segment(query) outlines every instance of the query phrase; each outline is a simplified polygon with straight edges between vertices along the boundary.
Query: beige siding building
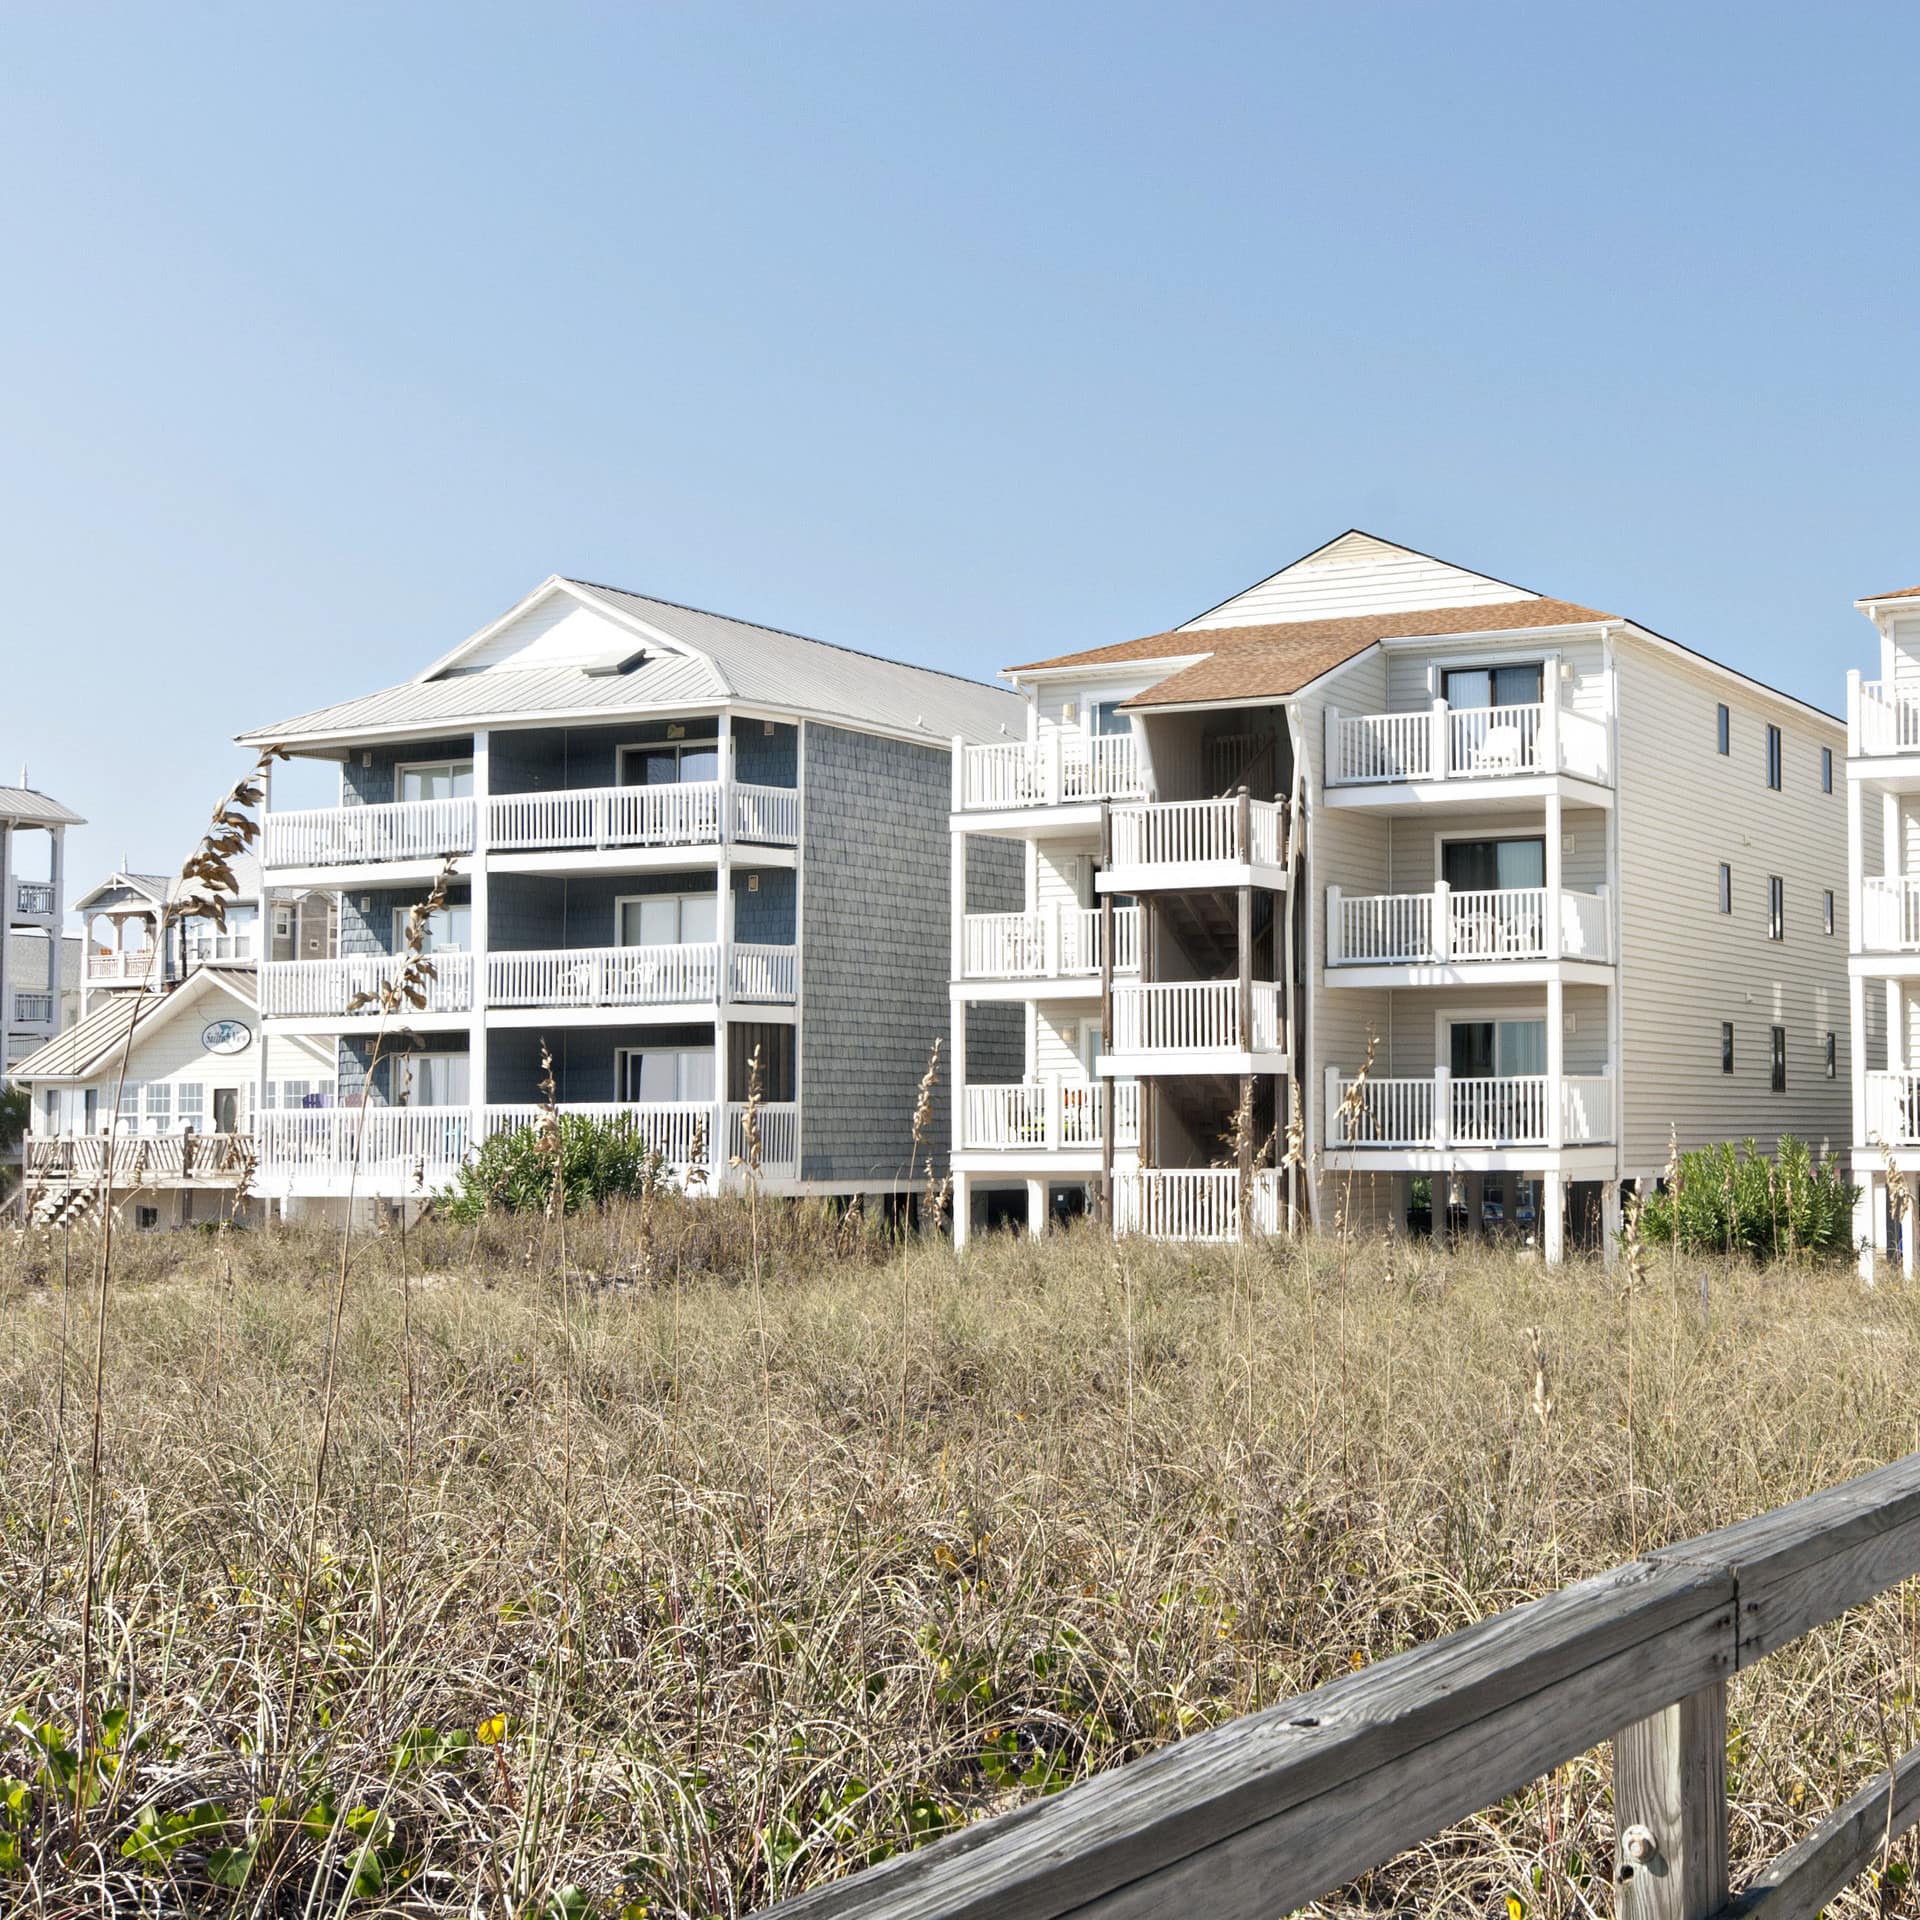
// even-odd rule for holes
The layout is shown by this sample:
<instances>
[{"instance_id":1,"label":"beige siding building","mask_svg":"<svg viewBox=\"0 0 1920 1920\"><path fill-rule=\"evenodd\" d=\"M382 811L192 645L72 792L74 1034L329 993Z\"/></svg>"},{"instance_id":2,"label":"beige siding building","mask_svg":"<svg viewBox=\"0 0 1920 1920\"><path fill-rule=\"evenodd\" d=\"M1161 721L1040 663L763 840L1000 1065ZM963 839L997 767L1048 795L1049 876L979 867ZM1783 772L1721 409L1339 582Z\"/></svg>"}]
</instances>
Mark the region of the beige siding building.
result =
<instances>
[{"instance_id":1,"label":"beige siding building","mask_svg":"<svg viewBox=\"0 0 1920 1920\"><path fill-rule=\"evenodd\" d=\"M1370 1224L1520 1235L1557 1258L1570 1234L1595 1242L1617 1213L1621 1182L1657 1176L1671 1145L1797 1132L1826 1154L1847 1138L1845 812L1833 780L1841 723L1639 626L1351 531L1177 630L1009 670L1030 704L1027 739L955 752L955 871L981 837L1022 847L1030 886L1023 912L956 916L955 1000L1019 1008L1027 1069L1018 1083L980 1081L957 1062L954 1120L961 1228L1023 1209L1028 1220L1107 1205L1118 1229L1220 1239L1348 1210Z\"/></svg>"}]
</instances>

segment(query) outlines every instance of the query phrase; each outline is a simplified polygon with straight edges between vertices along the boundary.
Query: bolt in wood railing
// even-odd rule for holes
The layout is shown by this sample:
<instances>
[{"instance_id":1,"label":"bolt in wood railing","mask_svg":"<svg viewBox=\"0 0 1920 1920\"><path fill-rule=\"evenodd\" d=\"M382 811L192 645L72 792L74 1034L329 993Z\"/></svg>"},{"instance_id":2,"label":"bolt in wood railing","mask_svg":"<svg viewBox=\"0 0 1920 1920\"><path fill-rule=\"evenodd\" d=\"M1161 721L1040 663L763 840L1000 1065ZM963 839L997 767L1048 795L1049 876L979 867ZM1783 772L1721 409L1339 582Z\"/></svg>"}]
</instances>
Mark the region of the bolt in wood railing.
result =
<instances>
[{"instance_id":1,"label":"bolt in wood railing","mask_svg":"<svg viewBox=\"0 0 1920 1920\"><path fill-rule=\"evenodd\" d=\"M1920 1570L1920 1453L1786 1507L1640 1559L1442 1638L777 1907L784 1920L1132 1920L1177 1913L1189 1920L1266 1920L1322 1897L1604 1741L1613 1741L1617 1911L1628 1920L1808 1920L1920 1817L1920 1748L1907 1754L1729 1900L1725 1790L1727 1677Z\"/></svg>"}]
</instances>

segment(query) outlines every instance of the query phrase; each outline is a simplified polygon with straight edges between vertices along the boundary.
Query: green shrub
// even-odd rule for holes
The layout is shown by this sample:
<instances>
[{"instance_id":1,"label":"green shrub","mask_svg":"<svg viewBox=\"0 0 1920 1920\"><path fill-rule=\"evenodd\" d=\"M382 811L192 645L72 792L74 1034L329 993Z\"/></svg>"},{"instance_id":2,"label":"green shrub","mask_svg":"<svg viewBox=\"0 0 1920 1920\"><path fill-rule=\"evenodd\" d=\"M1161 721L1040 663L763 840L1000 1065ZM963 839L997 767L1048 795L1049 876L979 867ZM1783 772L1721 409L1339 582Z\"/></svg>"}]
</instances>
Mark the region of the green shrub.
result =
<instances>
[{"instance_id":1,"label":"green shrub","mask_svg":"<svg viewBox=\"0 0 1920 1920\"><path fill-rule=\"evenodd\" d=\"M559 1148L565 1209L570 1213L669 1184L662 1156L626 1121L565 1114L559 1118ZM463 1167L456 1186L436 1197L444 1217L468 1224L492 1210L521 1214L545 1212L555 1188L554 1164L537 1127L530 1125L489 1137L474 1160Z\"/></svg>"},{"instance_id":2,"label":"green shrub","mask_svg":"<svg viewBox=\"0 0 1920 1920\"><path fill-rule=\"evenodd\" d=\"M1807 1145L1793 1136L1781 1137L1776 1158L1769 1161L1751 1138L1737 1147L1724 1143L1682 1154L1671 1191L1648 1196L1640 1217L1640 1233L1648 1243L1670 1244L1677 1233L1680 1247L1693 1253L1745 1252L1760 1260L1809 1254L1842 1255L1852 1251L1852 1213L1859 1190L1846 1181L1836 1160L1815 1168Z\"/></svg>"}]
</instances>

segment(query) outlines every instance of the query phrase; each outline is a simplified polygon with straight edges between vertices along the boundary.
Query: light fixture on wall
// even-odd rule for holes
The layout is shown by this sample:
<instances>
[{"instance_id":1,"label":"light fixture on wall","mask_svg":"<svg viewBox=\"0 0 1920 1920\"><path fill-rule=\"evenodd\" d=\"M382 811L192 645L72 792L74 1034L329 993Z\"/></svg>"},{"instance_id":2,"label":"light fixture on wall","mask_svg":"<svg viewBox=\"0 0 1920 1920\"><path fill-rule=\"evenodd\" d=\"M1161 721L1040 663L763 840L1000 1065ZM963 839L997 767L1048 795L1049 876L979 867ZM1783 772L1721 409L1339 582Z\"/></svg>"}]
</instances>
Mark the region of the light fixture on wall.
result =
<instances>
[{"instance_id":1,"label":"light fixture on wall","mask_svg":"<svg viewBox=\"0 0 1920 1920\"><path fill-rule=\"evenodd\" d=\"M751 893L757 893L760 889L760 875L756 872L747 875L747 890Z\"/></svg>"}]
</instances>

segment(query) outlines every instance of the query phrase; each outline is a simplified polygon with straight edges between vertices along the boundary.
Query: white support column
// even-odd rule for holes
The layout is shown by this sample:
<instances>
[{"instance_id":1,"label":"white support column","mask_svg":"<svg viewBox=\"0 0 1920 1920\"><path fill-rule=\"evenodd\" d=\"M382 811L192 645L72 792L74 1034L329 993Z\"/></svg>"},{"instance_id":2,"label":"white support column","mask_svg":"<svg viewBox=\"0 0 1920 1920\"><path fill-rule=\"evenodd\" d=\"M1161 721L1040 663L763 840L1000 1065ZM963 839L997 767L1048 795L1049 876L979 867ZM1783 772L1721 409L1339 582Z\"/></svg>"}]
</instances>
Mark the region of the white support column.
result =
<instances>
[{"instance_id":1,"label":"white support column","mask_svg":"<svg viewBox=\"0 0 1920 1920\"><path fill-rule=\"evenodd\" d=\"M1030 1237L1038 1239L1044 1234L1047 1224L1048 1184L1046 1180L1029 1178L1025 1183L1028 1203L1028 1232Z\"/></svg>"},{"instance_id":2,"label":"white support column","mask_svg":"<svg viewBox=\"0 0 1920 1920\"><path fill-rule=\"evenodd\" d=\"M950 979L957 982L965 975L965 921L967 906L967 872L969 837L965 832L955 829L950 837Z\"/></svg>"},{"instance_id":3,"label":"white support column","mask_svg":"<svg viewBox=\"0 0 1920 1920\"><path fill-rule=\"evenodd\" d=\"M1547 982L1546 1037L1546 1066L1547 1076L1546 1115L1547 1145L1556 1151L1564 1146L1565 1086L1564 1043L1564 986L1555 974Z\"/></svg>"},{"instance_id":4,"label":"white support column","mask_svg":"<svg viewBox=\"0 0 1920 1920\"><path fill-rule=\"evenodd\" d=\"M1433 891L1431 911L1430 943L1435 964L1449 965L1452 957L1451 886L1447 881L1436 881Z\"/></svg>"},{"instance_id":5,"label":"white support column","mask_svg":"<svg viewBox=\"0 0 1920 1920\"><path fill-rule=\"evenodd\" d=\"M1449 1067L1437 1067L1434 1076L1432 1130L1434 1147L1439 1150L1449 1150L1451 1143L1451 1076Z\"/></svg>"},{"instance_id":6,"label":"white support column","mask_svg":"<svg viewBox=\"0 0 1920 1920\"><path fill-rule=\"evenodd\" d=\"M1547 895L1545 916L1546 958L1557 961L1562 955L1563 843L1563 809L1560 794L1556 791L1548 794L1545 805L1545 883ZM1550 704L1549 713L1558 710ZM1557 687L1557 674L1552 683Z\"/></svg>"},{"instance_id":7,"label":"white support column","mask_svg":"<svg viewBox=\"0 0 1920 1920\"><path fill-rule=\"evenodd\" d=\"M731 1075L731 1020L735 930L732 850L737 829L735 716L723 710L719 718L719 767L721 786L720 838L715 862L717 967L714 1033L714 1114L709 1143L710 1191L718 1192L731 1179L729 1110Z\"/></svg>"},{"instance_id":8,"label":"white support column","mask_svg":"<svg viewBox=\"0 0 1920 1920\"><path fill-rule=\"evenodd\" d=\"M1435 698L1431 707L1429 729L1429 765L1427 771L1427 778L1440 779L1447 777L1450 770L1449 733L1449 711L1445 698Z\"/></svg>"},{"instance_id":9,"label":"white support column","mask_svg":"<svg viewBox=\"0 0 1920 1920\"><path fill-rule=\"evenodd\" d=\"M490 941L490 732L482 727L473 734L473 762L474 846L470 861L470 924L472 1003L468 1024L469 1128L473 1142L484 1139L486 1106L488 1101L488 984Z\"/></svg>"},{"instance_id":10,"label":"white support column","mask_svg":"<svg viewBox=\"0 0 1920 1920\"><path fill-rule=\"evenodd\" d=\"M1902 982L1889 978L1885 983L1885 1016L1887 1035L1887 1064L1890 1071L1904 1072L1908 1065L1908 1051L1904 1015L1904 994Z\"/></svg>"},{"instance_id":11,"label":"white support column","mask_svg":"<svg viewBox=\"0 0 1920 1920\"><path fill-rule=\"evenodd\" d=\"M1864 797L1862 780L1850 777L1847 783L1848 899L1852 949L1855 953L1866 951L1865 928L1863 917L1864 839Z\"/></svg>"},{"instance_id":12,"label":"white support column","mask_svg":"<svg viewBox=\"0 0 1920 1920\"><path fill-rule=\"evenodd\" d=\"M1602 1254L1604 1267L1611 1272L1617 1262L1622 1221L1622 1183L1617 1179L1609 1179L1602 1184Z\"/></svg>"},{"instance_id":13,"label":"white support column","mask_svg":"<svg viewBox=\"0 0 1920 1920\"><path fill-rule=\"evenodd\" d=\"M973 1175L965 1172L955 1172L952 1181L952 1228L953 1244L956 1251L964 1250L970 1237L971 1222Z\"/></svg>"},{"instance_id":14,"label":"white support column","mask_svg":"<svg viewBox=\"0 0 1920 1920\"><path fill-rule=\"evenodd\" d=\"M1888 1221L1889 1183L1885 1173L1874 1173L1870 1182L1872 1209L1870 1224L1870 1246L1876 1268L1886 1260L1888 1252Z\"/></svg>"},{"instance_id":15,"label":"white support column","mask_svg":"<svg viewBox=\"0 0 1920 1920\"><path fill-rule=\"evenodd\" d=\"M1857 1152L1868 1145L1866 1032L1866 982L1857 974L1848 977L1851 1048L1849 1058L1852 1113L1852 1144Z\"/></svg>"},{"instance_id":16,"label":"white support column","mask_svg":"<svg viewBox=\"0 0 1920 1920\"><path fill-rule=\"evenodd\" d=\"M265 1110L270 1065L268 1028L265 1013L265 981L272 956L273 890L262 861L260 890L255 908L255 955L257 1056L251 1130L257 1139L260 1127L259 1117ZM271 806L273 762L269 759L262 768L260 811L262 820ZM85 942L81 951L83 970L85 965Z\"/></svg>"},{"instance_id":17,"label":"white support column","mask_svg":"<svg viewBox=\"0 0 1920 1920\"><path fill-rule=\"evenodd\" d=\"M1881 871L1884 877L1895 878L1902 876L1906 870L1904 839L1901 830L1901 809L1899 796L1889 790L1882 793L1882 848Z\"/></svg>"},{"instance_id":18,"label":"white support column","mask_svg":"<svg viewBox=\"0 0 1920 1920\"><path fill-rule=\"evenodd\" d=\"M1564 1173L1557 1169L1546 1173L1542 1185L1541 1212L1543 1260L1547 1265L1558 1265L1564 1260L1564 1244L1566 1181Z\"/></svg>"},{"instance_id":19,"label":"white support column","mask_svg":"<svg viewBox=\"0 0 1920 1920\"><path fill-rule=\"evenodd\" d=\"M948 1053L948 1076L950 1088L950 1152L956 1154L965 1150L965 1099L968 1065L967 1028L968 1002L957 994L950 997L950 1033Z\"/></svg>"},{"instance_id":20,"label":"white support column","mask_svg":"<svg viewBox=\"0 0 1920 1920\"><path fill-rule=\"evenodd\" d=\"M1885 1206L1880 1192L1881 1176L1870 1171L1861 1176L1856 1161L1859 1197L1854 1206L1852 1227L1859 1277L1870 1283L1876 1278L1873 1248L1874 1231L1873 1226L1876 1210Z\"/></svg>"},{"instance_id":21,"label":"white support column","mask_svg":"<svg viewBox=\"0 0 1920 1920\"><path fill-rule=\"evenodd\" d=\"M1347 958L1343 941L1341 906L1342 890L1337 884L1330 884L1326 890L1326 962L1328 966L1336 966L1344 963Z\"/></svg>"},{"instance_id":22,"label":"white support column","mask_svg":"<svg viewBox=\"0 0 1920 1920\"><path fill-rule=\"evenodd\" d=\"M1540 769L1555 776L1561 771L1560 739L1560 719L1562 696L1560 673L1560 656L1551 653L1544 662L1542 679L1543 705L1539 757Z\"/></svg>"}]
</instances>

